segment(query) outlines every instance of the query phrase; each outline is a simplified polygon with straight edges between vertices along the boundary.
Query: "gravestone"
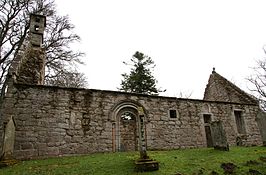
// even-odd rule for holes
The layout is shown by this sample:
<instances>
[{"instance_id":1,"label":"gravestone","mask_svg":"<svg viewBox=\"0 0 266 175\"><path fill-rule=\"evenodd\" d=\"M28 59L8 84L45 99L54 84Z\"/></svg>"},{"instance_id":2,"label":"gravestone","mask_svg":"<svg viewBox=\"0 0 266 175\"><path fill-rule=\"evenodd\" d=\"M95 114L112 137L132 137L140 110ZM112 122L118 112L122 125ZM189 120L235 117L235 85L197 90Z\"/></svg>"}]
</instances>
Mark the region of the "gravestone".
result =
<instances>
[{"instance_id":1,"label":"gravestone","mask_svg":"<svg viewBox=\"0 0 266 175\"><path fill-rule=\"evenodd\" d=\"M266 126L266 113L264 111L260 110L259 112L256 120L257 120L258 127L259 127L263 143L263 146L266 146L266 128L265 130Z\"/></svg>"},{"instance_id":2,"label":"gravestone","mask_svg":"<svg viewBox=\"0 0 266 175\"><path fill-rule=\"evenodd\" d=\"M144 116L144 112L142 107L139 107L138 110L138 117L139 115L138 122L139 142L139 145L140 157L135 163L137 172L138 171L154 171L159 169L159 164L157 161L150 159L148 155L147 154L146 140L145 133L145 125Z\"/></svg>"},{"instance_id":3,"label":"gravestone","mask_svg":"<svg viewBox=\"0 0 266 175\"><path fill-rule=\"evenodd\" d=\"M227 140L225 130L224 132L222 121L215 121L211 122L211 130L213 143L214 149L226 151L229 151L229 146Z\"/></svg>"},{"instance_id":4,"label":"gravestone","mask_svg":"<svg viewBox=\"0 0 266 175\"><path fill-rule=\"evenodd\" d=\"M15 164L16 162L13 157L14 146L15 138L15 124L12 116L11 115L10 119L6 125L4 131L3 146L0 159L0 167L11 165Z\"/></svg>"}]
</instances>

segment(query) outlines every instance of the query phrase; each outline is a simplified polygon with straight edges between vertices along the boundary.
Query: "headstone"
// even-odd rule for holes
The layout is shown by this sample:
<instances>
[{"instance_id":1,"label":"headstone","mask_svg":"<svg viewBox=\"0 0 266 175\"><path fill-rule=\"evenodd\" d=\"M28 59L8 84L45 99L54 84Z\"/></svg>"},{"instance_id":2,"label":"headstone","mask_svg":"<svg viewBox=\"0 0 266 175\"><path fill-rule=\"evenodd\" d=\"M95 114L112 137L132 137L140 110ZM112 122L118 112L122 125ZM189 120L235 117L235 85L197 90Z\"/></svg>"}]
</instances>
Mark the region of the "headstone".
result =
<instances>
[{"instance_id":1,"label":"headstone","mask_svg":"<svg viewBox=\"0 0 266 175\"><path fill-rule=\"evenodd\" d=\"M266 113L263 111L261 109L258 113L257 117L256 121L257 119L258 126L260 130L261 135L264 147L265 145L266 147Z\"/></svg>"},{"instance_id":2,"label":"headstone","mask_svg":"<svg viewBox=\"0 0 266 175\"><path fill-rule=\"evenodd\" d=\"M6 166L11 165L15 163L17 163L16 162L13 157L14 146L15 138L15 125L12 115L9 120L5 127L4 134L2 151L0 159L0 167L2 166Z\"/></svg>"},{"instance_id":3,"label":"headstone","mask_svg":"<svg viewBox=\"0 0 266 175\"><path fill-rule=\"evenodd\" d=\"M214 149L226 151L229 151L229 146L227 141L226 134L223 128L222 121L215 121L211 122L211 130L213 143Z\"/></svg>"}]
</instances>

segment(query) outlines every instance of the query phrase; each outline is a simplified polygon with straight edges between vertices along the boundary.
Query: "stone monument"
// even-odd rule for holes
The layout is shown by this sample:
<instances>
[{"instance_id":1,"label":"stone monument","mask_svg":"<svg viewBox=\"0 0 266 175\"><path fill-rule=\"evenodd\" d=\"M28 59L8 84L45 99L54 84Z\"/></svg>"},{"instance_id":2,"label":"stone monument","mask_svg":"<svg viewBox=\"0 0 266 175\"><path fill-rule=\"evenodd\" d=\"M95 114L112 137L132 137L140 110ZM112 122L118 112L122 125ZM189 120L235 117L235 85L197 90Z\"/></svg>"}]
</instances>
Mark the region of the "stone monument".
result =
<instances>
[{"instance_id":1,"label":"stone monument","mask_svg":"<svg viewBox=\"0 0 266 175\"><path fill-rule=\"evenodd\" d=\"M9 121L7 122L5 127L4 130L4 134L3 145L1 153L0 162L0 167L11 165L16 163L17 162L13 157L14 146L15 138L15 123L12 116L11 116Z\"/></svg>"},{"instance_id":2,"label":"stone monument","mask_svg":"<svg viewBox=\"0 0 266 175\"><path fill-rule=\"evenodd\" d=\"M229 151L229 146L227 141L226 134L223 128L222 121L218 120L220 121L215 121L211 122L211 130L213 143L214 149L226 151Z\"/></svg>"},{"instance_id":3,"label":"stone monument","mask_svg":"<svg viewBox=\"0 0 266 175\"><path fill-rule=\"evenodd\" d=\"M135 163L137 172L138 171L154 171L159 169L159 164L157 161L150 159L148 155L147 154L147 150L145 132L145 125L144 116L144 112L142 107L139 107L138 110L138 117L139 115L138 121L138 125L139 141L139 145L140 157Z\"/></svg>"}]
</instances>

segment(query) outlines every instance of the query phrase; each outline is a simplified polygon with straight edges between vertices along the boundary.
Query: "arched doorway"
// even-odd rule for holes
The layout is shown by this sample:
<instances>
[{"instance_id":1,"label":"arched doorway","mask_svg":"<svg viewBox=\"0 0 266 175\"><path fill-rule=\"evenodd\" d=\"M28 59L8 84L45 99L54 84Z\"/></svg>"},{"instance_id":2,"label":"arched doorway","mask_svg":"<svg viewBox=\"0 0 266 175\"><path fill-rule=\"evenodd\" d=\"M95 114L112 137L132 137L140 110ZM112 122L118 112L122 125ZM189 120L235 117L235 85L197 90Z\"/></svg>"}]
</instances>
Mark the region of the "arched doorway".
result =
<instances>
[{"instance_id":1,"label":"arched doorway","mask_svg":"<svg viewBox=\"0 0 266 175\"><path fill-rule=\"evenodd\" d=\"M118 113L117 118L117 123L119 128L117 128L119 132L119 144L118 151L133 151L137 150L137 115L138 117L137 112L136 110L132 108L127 107L125 108L124 108Z\"/></svg>"},{"instance_id":2,"label":"arched doorway","mask_svg":"<svg viewBox=\"0 0 266 175\"><path fill-rule=\"evenodd\" d=\"M139 117L138 114L138 110L137 110L140 105L134 102L128 101L127 102L123 102L117 105L113 110L112 114L113 130L113 136L112 140L113 144L113 151L134 151L138 150L139 145L138 144L139 137L138 128Z\"/></svg>"}]
</instances>

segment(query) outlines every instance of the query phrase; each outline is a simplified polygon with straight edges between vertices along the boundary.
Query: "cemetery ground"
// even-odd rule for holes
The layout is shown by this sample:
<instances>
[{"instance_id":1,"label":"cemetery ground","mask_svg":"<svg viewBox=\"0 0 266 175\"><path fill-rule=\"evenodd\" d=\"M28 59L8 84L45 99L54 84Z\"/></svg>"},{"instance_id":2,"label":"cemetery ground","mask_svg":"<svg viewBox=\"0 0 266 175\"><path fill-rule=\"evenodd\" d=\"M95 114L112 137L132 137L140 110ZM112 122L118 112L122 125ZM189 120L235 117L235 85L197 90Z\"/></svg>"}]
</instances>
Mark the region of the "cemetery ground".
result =
<instances>
[{"instance_id":1,"label":"cemetery ground","mask_svg":"<svg viewBox=\"0 0 266 175\"><path fill-rule=\"evenodd\" d=\"M157 160L161 168L157 171L151 172L136 172L134 166L134 161L138 159L139 155L139 152L128 152L106 153L97 153L84 156L77 156L53 158L39 160L21 161L17 164L9 167L0 168L0 175L16 174L21 175L58 175L56 174L87 175L135 175L139 174L148 175L198 175L209 174L213 175L220 174L250 174L254 175L261 174L266 175L266 147L230 147L230 151L219 151L212 148L186 149L163 151L149 151L148 153L151 158Z\"/></svg>"}]
</instances>

